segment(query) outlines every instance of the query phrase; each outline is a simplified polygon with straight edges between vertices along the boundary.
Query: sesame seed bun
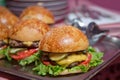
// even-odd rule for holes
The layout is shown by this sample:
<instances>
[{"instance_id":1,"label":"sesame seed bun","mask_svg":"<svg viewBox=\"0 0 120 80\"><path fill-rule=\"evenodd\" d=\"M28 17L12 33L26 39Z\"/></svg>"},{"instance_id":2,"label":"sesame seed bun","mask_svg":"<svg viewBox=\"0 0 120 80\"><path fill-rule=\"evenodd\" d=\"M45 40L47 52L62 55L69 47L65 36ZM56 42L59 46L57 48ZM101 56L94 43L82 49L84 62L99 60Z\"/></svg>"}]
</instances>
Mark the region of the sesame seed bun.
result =
<instances>
[{"instance_id":1,"label":"sesame seed bun","mask_svg":"<svg viewBox=\"0 0 120 80\"><path fill-rule=\"evenodd\" d=\"M49 26L43 22L37 19L29 19L27 20L23 20L16 24L13 28L13 29L10 34L10 38L13 39L21 41L36 41L41 40L41 39L45 33L49 30Z\"/></svg>"},{"instance_id":2,"label":"sesame seed bun","mask_svg":"<svg viewBox=\"0 0 120 80\"><path fill-rule=\"evenodd\" d=\"M8 29L5 25L0 22L0 40L3 40L8 38Z\"/></svg>"},{"instance_id":3,"label":"sesame seed bun","mask_svg":"<svg viewBox=\"0 0 120 80\"><path fill-rule=\"evenodd\" d=\"M64 26L61 26L53 28L48 32L47 32L40 42L39 45L39 49L43 51L52 52L58 53L71 52L77 51L84 50L87 48L88 48L89 43L87 38L85 34L80 30L74 27L70 26L66 26L68 25Z\"/></svg>"},{"instance_id":4,"label":"sesame seed bun","mask_svg":"<svg viewBox=\"0 0 120 80\"><path fill-rule=\"evenodd\" d=\"M52 24L56 21L54 21L54 17L52 13L48 10L45 8L38 6L30 6L28 7L24 10L23 11L21 15L20 14L20 19L24 20L32 18L36 18L48 24Z\"/></svg>"},{"instance_id":5,"label":"sesame seed bun","mask_svg":"<svg viewBox=\"0 0 120 80\"><path fill-rule=\"evenodd\" d=\"M6 8L1 6L0 7L0 22L4 24L10 29L15 25L13 24L16 24L19 20L17 16L16 16L10 11Z\"/></svg>"}]
</instances>

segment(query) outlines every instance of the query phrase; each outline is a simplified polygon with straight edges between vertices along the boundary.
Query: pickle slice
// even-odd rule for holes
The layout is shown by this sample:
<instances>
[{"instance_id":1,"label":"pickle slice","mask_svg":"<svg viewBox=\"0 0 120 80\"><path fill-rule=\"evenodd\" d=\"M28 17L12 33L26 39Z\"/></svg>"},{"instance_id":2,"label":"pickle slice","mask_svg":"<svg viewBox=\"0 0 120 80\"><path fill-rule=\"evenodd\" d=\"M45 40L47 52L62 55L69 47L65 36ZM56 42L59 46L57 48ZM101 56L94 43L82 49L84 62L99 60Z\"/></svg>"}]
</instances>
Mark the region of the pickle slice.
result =
<instances>
[{"instance_id":1,"label":"pickle slice","mask_svg":"<svg viewBox=\"0 0 120 80\"><path fill-rule=\"evenodd\" d=\"M11 48L10 51L10 53L16 53L20 51L26 50L26 48Z\"/></svg>"},{"instance_id":2,"label":"pickle slice","mask_svg":"<svg viewBox=\"0 0 120 80\"><path fill-rule=\"evenodd\" d=\"M58 61L66 57L67 56L69 55L66 53L50 53L49 56L50 59L54 61Z\"/></svg>"}]
</instances>

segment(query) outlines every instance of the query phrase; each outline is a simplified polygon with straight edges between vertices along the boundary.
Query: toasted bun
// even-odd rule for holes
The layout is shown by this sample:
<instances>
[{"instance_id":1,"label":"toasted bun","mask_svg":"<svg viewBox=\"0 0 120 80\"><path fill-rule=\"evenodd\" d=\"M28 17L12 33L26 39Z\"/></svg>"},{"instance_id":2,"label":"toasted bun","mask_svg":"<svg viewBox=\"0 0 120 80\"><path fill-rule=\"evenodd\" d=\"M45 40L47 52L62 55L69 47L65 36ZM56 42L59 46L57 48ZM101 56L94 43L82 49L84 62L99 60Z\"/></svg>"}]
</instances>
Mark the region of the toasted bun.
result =
<instances>
[{"instance_id":1,"label":"toasted bun","mask_svg":"<svg viewBox=\"0 0 120 80\"><path fill-rule=\"evenodd\" d=\"M70 72L69 70L65 70L58 75L65 75L78 73L82 73L82 71L81 70L73 71Z\"/></svg>"},{"instance_id":2,"label":"toasted bun","mask_svg":"<svg viewBox=\"0 0 120 80\"><path fill-rule=\"evenodd\" d=\"M3 40L8 38L8 29L5 25L0 22L0 40Z\"/></svg>"},{"instance_id":3,"label":"toasted bun","mask_svg":"<svg viewBox=\"0 0 120 80\"><path fill-rule=\"evenodd\" d=\"M15 23L17 23L19 19L18 18L17 16L16 16L6 8L1 6L0 7L0 22L4 24L9 28L12 28L13 27Z\"/></svg>"},{"instance_id":4,"label":"toasted bun","mask_svg":"<svg viewBox=\"0 0 120 80\"><path fill-rule=\"evenodd\" d=\"M48 31L41 41L39 45L39 49L43 51L51 52L55 52L59 53L57 52L61 53L66 52L70 52L84 50L88 47L89 43L87 38L85 34L83 32L76 28L71 26L64 26L60 27L52 28L49 32Z\"/></svg>"},{"instance_id":5,"label":"toasted bun","mask_svg":"<svg viewBox=\"0 0 120 80\"><path fill-rule=\"evenodd\" d=\"M10 35L10 38L13 39L21 41L36 41L41 40L41 39L45 33L49 30L49 26L43 22L37 19L28 19L30 20L25 20L21 21L14 26L12 31Z\"/></svg>"},{"instance_id":6,"label":"toasted bun","mask_svg":"<svg viewBox=\"0 0 120 80\"><path fill-rule=\"evenodd\" d=\"M51 24L55 22L54 19L54 17L50 11L45 8L38 6L30 6L28 7L24 10L23 11L21 15L20 16L21 19L24 20L32 18L36 18L43 21L44 22L48 24Z\"/></svg>"},{"instance_id":7,"label":"toasted bun","mask_svg":"<svg viewBox=\"0 0 120 80\"><path fill-rule=\"evenodd\" d=\"M6 7L0 6L0 13L3 12L10 12Z\"/></svg>"}]
</instances>

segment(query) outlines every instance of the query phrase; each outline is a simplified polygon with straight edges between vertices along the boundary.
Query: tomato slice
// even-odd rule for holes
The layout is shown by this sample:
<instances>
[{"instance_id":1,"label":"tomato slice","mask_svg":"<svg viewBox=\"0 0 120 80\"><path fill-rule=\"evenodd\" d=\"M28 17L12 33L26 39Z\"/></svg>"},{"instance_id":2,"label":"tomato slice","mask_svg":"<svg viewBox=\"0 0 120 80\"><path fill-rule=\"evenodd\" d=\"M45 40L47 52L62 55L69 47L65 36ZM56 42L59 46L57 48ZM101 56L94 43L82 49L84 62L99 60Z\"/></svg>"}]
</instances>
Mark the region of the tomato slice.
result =
<instances>
[{"instance_id":1,"label":"tomato slice","mask_svg":"<svg viewBox=\"0 0 120 80\"><path fill-rule=\"evenodd\" d=\"M4 49L8 47L5 45L1 47L0 48L0 49Z\"/></svg>"},{"instance_id":2,"label":"tomato slice","mask_svg":"<svg viewBox=\"0 0 120 80\"><path fill-rule=\"evenodd\" d=\"M87 59L83 62L80 64L87 65L89 63L92 57L92 56L89 52L87 55Z\"/></svg>"},{"instance_id":3,"label":"tomato slice","mask_svg":"<svg viewBox=\"0 0 120 80\"><path fill-rule=\"evenodd\" d=\"M48 65L52 64L48 61L43 61L43 64Z\"/></svg>"},{"instance_id":4,"label":"tomato slice","mask_svg":"<svg viewBox=\"0 0 120 80\"><path fill-rule=\"evenodd\" d=\"M20 60L32 55L33 54L38 51L36 50L38 49L29 49L31 50L27 50L19 52L15 55L11 55L12 58L16 60Z\"/></svg>"}]
</instances>

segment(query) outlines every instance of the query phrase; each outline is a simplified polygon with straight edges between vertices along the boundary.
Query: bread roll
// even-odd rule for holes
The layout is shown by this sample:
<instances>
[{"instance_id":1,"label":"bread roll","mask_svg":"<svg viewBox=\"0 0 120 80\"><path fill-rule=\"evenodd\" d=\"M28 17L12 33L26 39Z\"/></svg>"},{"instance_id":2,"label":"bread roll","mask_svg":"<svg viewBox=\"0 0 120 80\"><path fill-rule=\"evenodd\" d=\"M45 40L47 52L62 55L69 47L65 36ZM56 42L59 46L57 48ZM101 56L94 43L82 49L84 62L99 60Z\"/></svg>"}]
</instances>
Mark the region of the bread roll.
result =
<instances>
[{"instance_id":1,"label":"bread roll","mask_svg":"<svg viewBox=\"0 0 120 80\"><path fill-rule=\"evenodd\" d=\"M37 19L29 19L27 20L23 20L18 23L14 26L12 32L11 30L10 38L13 39L21 41L36 41L41 40L41 39L45 33L49 30L49 26L43 22Z\"/></svg>"},{"instance_id":2,"label":"bread roll","mask_svg":"<svg viewBox=\"0 0 120 80\"><path fill-rule=\"evenodd\" d=\"M70 26L62 26L60 27L61 26L53 28L48 32L47 32L41 41L39 45L39 49L43 51L52 52L58 53L71 52L77 51L84 50L87 48L88 48L89 43L87 38L85 34L80 30L74 27Z\"/></svg>"},{"instance_id":3,"label":"bread roll","mask_svg":"<svg viewBox=\"0 0 120 80\"><path fill-rule=\"evenodd\" d=\"M52 24L56 21L54 21L54 17L50 11L45 8L38 6L30 6L28 7L24 10L23 11L21 15L20 14L20 19L24 20L32 18L36 18L48 24Z\"/></svg>"}]
</instances>

